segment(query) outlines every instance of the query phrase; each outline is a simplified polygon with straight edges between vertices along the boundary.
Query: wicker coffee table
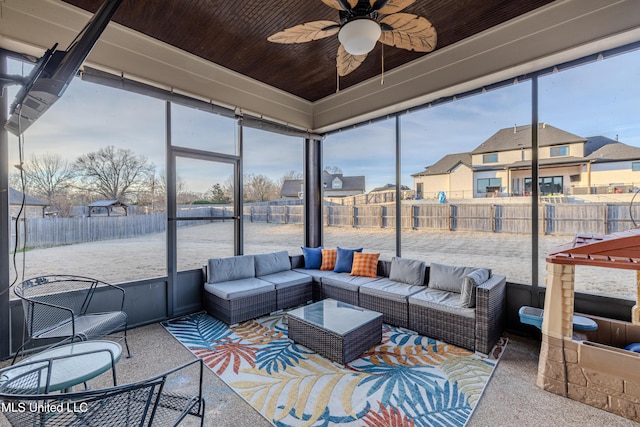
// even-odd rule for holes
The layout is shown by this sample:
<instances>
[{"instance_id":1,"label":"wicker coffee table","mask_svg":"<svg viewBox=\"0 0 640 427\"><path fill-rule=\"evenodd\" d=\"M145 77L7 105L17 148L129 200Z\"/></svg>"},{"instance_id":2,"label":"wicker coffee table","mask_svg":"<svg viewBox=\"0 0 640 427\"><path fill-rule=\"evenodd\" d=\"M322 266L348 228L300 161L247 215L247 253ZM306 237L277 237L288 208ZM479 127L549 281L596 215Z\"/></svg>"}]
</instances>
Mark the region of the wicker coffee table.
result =
<instances>
[{"instance_id":1,"label":"wicker coffee table","mask_svg":"<svg viewBox=\"0 0 640 427\"><path fill-rule=\"evenodd\" d=\"M303 345L335 362L344 365L355 359L371 347L381 342L382 338L382 314L345 303L330 299L326 299L288 312L288 336L295 342Z\"/></svg>"}]
</instances>

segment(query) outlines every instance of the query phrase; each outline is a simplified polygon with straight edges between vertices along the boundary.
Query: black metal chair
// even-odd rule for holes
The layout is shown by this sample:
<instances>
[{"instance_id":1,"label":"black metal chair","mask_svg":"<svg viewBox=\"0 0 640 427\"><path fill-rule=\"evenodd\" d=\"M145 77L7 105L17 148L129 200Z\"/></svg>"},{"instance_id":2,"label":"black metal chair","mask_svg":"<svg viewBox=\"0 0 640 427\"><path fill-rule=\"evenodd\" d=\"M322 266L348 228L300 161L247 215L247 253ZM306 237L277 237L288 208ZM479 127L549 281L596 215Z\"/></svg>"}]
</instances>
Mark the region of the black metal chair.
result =
<instances>
[{"instance_id":1,"label":"black metal chair","mask_svg":"<svg viewBox=\"0 0 640 427\"><path fill-rule=\"evenodd\" d=\"M104 389L58 394L48 394L40 392L47 389L46 363L35 364L32 370L3 382L0 370L0 400L3 414L9 421L12 426L21 427L30 425L39 427L56 426L177 426L189 415L199 417L201 427L204 425L205 402L202 396L202 382L203 364L200 358L157 376L138 382ZM196 387L192 382L185 386L181 380L173 381L171 377L183 375L190 368L199 370L199 381ZM174 389L173 384L182 384L178 390ZM29 393L38 390L39 394ZM182 389L191 386L189 390Z\"/></svg>"},{"instance_id":2,"label":"black metal chair","mask_svg":"<svg viewBox=\"0 0 640 427\"><path fill-rule=\"evenodd\" d=\"M13 292L22 300L26 325L27 340L17 351L13 361L22 353L26 345L33 341L46 339L81 340L98 339L121 330L125 331L123 337L129 358L131 356L127 340L127 314L123 311L125 292L122 288L97 279L70 275L50 275L28 279L16 285ZM94 302L93 297L99 287L108 287L117 291L120 296L109 306L102 301Z\"/></svg>"}]
</instances>

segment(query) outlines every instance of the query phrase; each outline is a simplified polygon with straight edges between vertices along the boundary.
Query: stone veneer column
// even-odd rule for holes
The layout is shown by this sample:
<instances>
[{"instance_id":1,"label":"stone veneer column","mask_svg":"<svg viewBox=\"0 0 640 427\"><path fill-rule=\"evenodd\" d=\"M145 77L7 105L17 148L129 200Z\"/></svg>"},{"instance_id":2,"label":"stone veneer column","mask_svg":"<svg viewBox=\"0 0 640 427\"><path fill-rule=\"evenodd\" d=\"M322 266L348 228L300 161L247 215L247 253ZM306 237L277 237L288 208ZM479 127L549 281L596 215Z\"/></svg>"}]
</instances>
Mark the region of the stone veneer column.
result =
<instances>
[{"instance_id":1,"label":"stone veneer column","mask_svg":"<svg viewBox=\"0 0 640 427\"><path fill-rule=\"evenodd\" d=\"M547 287L545 297L544 316L542 326L542 341L539 361L537 385L546 390L560 395L567 396L567 373L565 347L565 341L571 342L573 331L574 290L574 281L575 267L571 265L557 264L547 262Z\"/></svg>"}]
</instances>

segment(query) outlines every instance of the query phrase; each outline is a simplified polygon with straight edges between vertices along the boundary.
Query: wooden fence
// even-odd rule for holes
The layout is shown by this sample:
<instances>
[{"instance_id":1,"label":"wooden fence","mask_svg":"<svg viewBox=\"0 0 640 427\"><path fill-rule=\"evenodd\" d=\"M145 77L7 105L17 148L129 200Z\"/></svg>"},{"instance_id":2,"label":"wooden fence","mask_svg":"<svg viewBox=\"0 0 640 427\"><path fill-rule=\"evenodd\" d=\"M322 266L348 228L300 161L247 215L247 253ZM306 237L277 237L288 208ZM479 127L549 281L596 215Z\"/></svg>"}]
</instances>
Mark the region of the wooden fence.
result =
<instances>
[{"instance_id":1,"label":"wooden fence","mask_svg":"<svg viewBox=\"0 0 640 427\"><path fill-rule=\"evenodd\" d=\"M531 204L506 204L470 203L466 204L403 204L401 226L406 229L516 233L531 233ZM129 238L166 231L166 217L164 213L146 215L134 215L117 217L31 218L21 221L20 246L26 230L28 248L54 246L104 240ZM605 234L621 231L634 227L633 219L640 224L640 206L619 203L570 203L550 204L544 203L539 206L539 233L544 234L573 235L578 233ZM352 205L335 205L326 203L323 208L323 218L325 226L368 228L395 228L396 204L358 206ZM256 205L244 207L243 217L246 222L286 224L303 224L304 210L303 205ZM178 216L211 217L227 217L232 220L234 208L227 206L217 206L178 211ZM203 224L203 220L176 221L178 226L183 227ZM13 249L15 224L11 228ZM211 222L221 220L212 218Z\"/></svg>"}]
</instances>

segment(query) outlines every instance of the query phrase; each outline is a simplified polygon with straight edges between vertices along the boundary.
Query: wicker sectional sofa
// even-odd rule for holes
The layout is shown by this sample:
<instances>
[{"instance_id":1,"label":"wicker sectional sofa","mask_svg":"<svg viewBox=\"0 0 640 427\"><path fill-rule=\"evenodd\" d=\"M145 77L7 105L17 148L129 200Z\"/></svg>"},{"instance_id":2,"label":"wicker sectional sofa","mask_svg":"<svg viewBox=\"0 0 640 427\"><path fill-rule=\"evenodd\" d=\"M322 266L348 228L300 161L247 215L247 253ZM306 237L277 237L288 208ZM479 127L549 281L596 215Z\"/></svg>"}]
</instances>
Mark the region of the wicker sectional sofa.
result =
<instances>
[{"instance_id":1,"label":"wicker sectional sofa","mask_svg":"<svg viewBox=\"0 0 640 427\"><path fill-rule=\"evenodd\" d=\"M506 276L493 274L487 269L450 266L433 263L429 265L421 261L398 258L378 261L377 278L369 278L305 268L304 256L291 256L292 270L313 276L314 299L331 298L383 313L383 322L397 326L405 327L432 338L485 354L489 353L500 337L504 328L506 304Z\"/></svg>"},{"instance_id":2,"label":"wicker sectional sofa","mask_svg":"<svg viewBox=\"0 0 640 427\"><path fill-rule=\"evenodd\" d=\"M506 295L506 278L487 269L444 265L433 263L429 265L422 261L399 258L378 261L376 277L353 276L348 273L305 268L305 261L302 255L288 256L286 251L273 253L209 259L204 269L203 306L208 313L230 325L258 317L280 310L327 298L331 298L382 313L384 323L407 328L432 338L485 354L489 353L504 330Z\"/></svg>"},{"instance_id":3,"label":"wicker sectional sofa","mask_svg":"<svg viewBox=\"0 0 640 427\"><path fill-rule=\"evenodd\" d=\"M310 275L292 271L289 257L286 251L254 255L246 255L223 258L211 258L203 268L205 281L203 289L203 306L208 313L228 324L233 324L259 317L275 311L300 305L312 300L312 279Z\"/></svg>"}]
</instances>

